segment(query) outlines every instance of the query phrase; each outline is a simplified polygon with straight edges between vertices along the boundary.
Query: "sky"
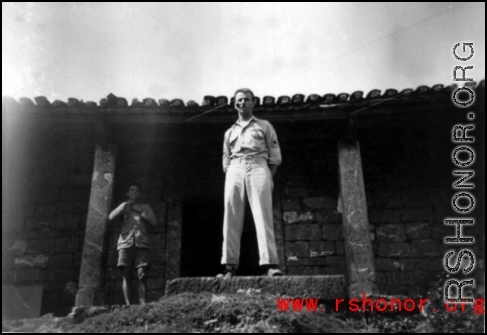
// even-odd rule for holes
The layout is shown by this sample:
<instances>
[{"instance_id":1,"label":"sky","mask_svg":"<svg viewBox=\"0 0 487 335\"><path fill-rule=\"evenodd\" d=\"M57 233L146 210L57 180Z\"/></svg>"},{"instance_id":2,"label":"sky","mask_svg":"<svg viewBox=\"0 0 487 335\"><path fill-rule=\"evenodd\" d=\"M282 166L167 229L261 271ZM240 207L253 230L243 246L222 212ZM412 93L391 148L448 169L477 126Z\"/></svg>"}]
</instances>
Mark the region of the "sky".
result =
<instances>
[{"instance_id":1,"label":"sky","mask_svg":"<svg viewBox=\"0 0 487 335\"><path fill-rule=\"evenodd\" d=\"M129 100L149 98L193 100L201 104L205 95L232 96L237 88L250 87L258 97L302 94L350 93L357 91L415 88L421 85L453 84L453 69L456 65L475 67L465 73L477 82L485 78L485 3L246 3L167 3L6 3L2 5L2 96L33 98L42 94L52 101L73 98L98 102L110 93ZM455 60L452 49L455 43L473 42L474 56L467 63ZM463 53L460 46L456 54L465 57L469 52Z\"/></svg>"}]
</instances>

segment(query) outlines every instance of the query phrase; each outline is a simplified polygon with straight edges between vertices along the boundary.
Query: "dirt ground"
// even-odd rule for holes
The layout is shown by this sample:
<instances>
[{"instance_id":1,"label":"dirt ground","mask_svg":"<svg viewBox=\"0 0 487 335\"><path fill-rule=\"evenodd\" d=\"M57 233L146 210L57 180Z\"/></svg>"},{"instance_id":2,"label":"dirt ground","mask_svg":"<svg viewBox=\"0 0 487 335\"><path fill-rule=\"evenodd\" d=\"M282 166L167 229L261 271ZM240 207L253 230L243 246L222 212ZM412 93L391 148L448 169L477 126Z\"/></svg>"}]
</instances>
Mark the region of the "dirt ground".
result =
<instances>
[{"instance_id":1,"label":"dirt ground","mask_svg":"<svg viewBox=\"0 0 487 335\"><path fill-rule=\"evenodd\" d=\"M225 332L264 333L290 332L295 333L334 333L408 332L429 332L433 330L428 322L428 317L424 315L373 315L365 313L335 313L330 306L320 304L316 312L309 312L305 308L300 312L290 311L284 312L279 310L275 296L250 289L231 295L217 295L209 293L185 293L162 298L158 301L143 305L123 306L118 305L86 308L75 308L71 314L65 317L55 317L49 314L37 319L21 320L2 320L2 330L9 332L157 332L188 332L221 333Z\"/></svg>"}]
</instances>

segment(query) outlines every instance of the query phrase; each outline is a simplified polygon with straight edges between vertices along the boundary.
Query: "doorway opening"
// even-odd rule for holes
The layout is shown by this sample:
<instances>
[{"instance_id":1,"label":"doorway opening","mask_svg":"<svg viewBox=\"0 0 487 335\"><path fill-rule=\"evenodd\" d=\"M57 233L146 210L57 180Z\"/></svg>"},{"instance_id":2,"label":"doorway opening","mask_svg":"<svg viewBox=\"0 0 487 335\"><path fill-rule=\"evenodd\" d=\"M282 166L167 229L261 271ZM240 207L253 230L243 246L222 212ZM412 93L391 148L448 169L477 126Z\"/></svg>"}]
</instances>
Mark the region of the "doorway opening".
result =
<instances>
[{"instance_id":1,"label":"doorway opening","mask_svg":"<svg viewBox=\"0 0 487 335\"><path fill-rule=\"evenodd\" d=\"M221 263L223 237L222 233L223 229L223 217L224 213L223 202L223 197L204 198L200 197L184 199L182 208L183 210L182 216L183 222L182 232L181 255L181 277L215 277L218 273L222 273L223 267ZM250 207L247 200L246 205L244 224L241 240L240 264L237 273L238 276L254 276L259 274L259 257L256 233L255 227Z\"/></svg>"}]
</instances>

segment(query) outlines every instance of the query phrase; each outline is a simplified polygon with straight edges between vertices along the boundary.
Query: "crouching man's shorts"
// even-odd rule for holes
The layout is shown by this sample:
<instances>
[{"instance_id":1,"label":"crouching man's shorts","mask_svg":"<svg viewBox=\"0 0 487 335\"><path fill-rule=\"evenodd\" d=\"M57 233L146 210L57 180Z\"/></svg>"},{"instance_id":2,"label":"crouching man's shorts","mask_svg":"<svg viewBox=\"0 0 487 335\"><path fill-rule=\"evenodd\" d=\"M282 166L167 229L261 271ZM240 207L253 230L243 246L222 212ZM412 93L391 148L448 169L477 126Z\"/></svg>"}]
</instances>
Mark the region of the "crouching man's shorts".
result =
<instances>
[{"instance_id":1,"label":"crouching man's shorts","mask_svg":"<svg viewBox=\"0 0 487 335\"><path fill-rule=\"evenodd\" d=\"M143 248L139 248L134 245L129 248L125 248L118 250L118 260L117 267L132 266L133 262L135 262L135 267L139 268L140 267L149 267L149 249Z\"/></svg>"}]
</instances>

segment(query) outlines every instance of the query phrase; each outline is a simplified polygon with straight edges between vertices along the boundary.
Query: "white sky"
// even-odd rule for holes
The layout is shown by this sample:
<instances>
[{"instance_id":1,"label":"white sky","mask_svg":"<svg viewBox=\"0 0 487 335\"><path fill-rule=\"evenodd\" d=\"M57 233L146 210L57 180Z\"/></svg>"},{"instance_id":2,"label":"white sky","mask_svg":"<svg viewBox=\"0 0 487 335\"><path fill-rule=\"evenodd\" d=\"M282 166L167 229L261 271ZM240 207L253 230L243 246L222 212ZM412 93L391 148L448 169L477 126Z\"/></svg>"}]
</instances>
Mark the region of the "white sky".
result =
<instances>
[{"instance_id":1,"label":"white sky","mask_svg":"<svg viewBox=\"0 0 487 335\"><path fill-rule=\"evenodd\" d=\"M159 98L202 101L204 95L232 95L237 88L249 86L259 97L301 94L351 93L357 90L415 88L420 85L451 84L453 69L456 65L475 67L466 74L477 82L485 78L485 3L200 3L2 3L2 95L33 98L40 95L65 101L70 97L97 102L111 93L128 99ZM456 61L452 53L453 45L464 42L474 42L474 57L467 62ZM458 48L458 56L466 55Z\"/></svg>"}]
</instances>

